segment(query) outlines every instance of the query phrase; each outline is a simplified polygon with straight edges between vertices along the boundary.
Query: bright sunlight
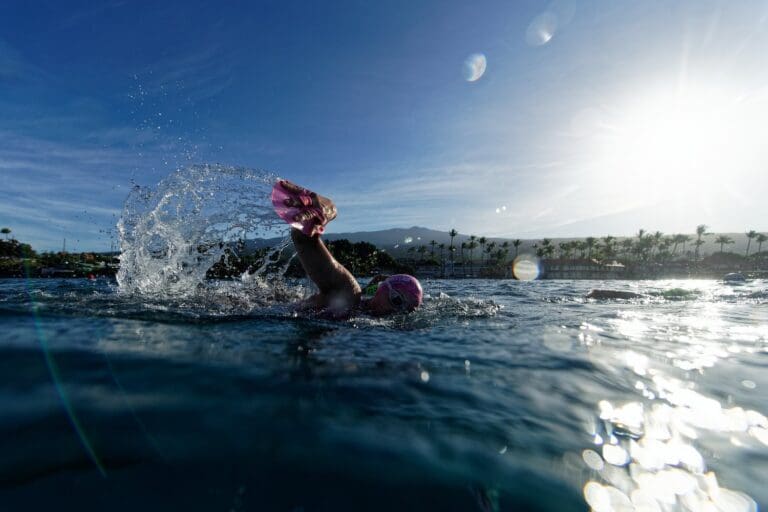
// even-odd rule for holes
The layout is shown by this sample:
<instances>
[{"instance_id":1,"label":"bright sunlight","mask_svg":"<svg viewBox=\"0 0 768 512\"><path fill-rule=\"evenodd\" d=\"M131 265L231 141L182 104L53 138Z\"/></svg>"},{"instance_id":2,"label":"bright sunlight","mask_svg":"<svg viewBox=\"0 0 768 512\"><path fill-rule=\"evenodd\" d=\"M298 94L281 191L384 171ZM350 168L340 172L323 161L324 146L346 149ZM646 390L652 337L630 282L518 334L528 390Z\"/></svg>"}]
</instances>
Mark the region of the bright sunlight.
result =
<instances>
[{"instance_id":1,"label":"bright sunlight","mask_svg":"<svg viewBox=\"0 0 768 512\"><path fill-rule=\"evenodd\" d=\"M597 158L598 173L605 177L610 177L614 185L619 178L631 199L667 199L683 195L712 192L735 183L758 171L759 155L765 151L760 140L760 123L768 113L765 91L752 95L701 85L693 87L682 87L674 92L662 91L639 93L626 100L623 107L604 118L597 132L595 154Z\"/></svg>"}]
</instances>

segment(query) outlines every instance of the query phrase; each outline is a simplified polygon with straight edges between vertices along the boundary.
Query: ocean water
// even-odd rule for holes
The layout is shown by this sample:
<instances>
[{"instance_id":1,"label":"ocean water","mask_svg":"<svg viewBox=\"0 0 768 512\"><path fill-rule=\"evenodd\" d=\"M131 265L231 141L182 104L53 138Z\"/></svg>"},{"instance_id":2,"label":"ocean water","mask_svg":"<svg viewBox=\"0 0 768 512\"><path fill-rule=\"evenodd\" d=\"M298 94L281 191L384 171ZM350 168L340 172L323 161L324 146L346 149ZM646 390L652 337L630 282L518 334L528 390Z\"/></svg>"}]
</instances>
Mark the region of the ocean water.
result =
<instances>
[{"instance_id":1,"label":"ocean water","mask_svg":"<svg viewBox=\"0 0 768 512\"><path fill-rule=\"evenodd\" d=\"M426 307L411 315L382 319L356 317L342 323L294 316L287 307L293 292L276 293L265 280L224 282L196 294L128 294L111 280L0 280L0 510L58 510L317 511L332 510L691 510L749 511L768 503L768 282L758 280L735 286L716 281L649 281L645 282L450 280L425 281ZM627 290L643 294L641 299L595 301L584 297L595 288ZM285 289L300 294L302 283L285 283Z\"/></svg>"},{"instance_id":2,"label":"ocean water","mask_svg":"<svg viewBox=\"0 0 768 512\"><path fill-rule=\"evenodd\" d=\"M123 510L250 511L428 510L653 511L689 510L752 511L768 502L768 375L768 283L758 280L735 286L715 281L602 282L575 281L425 280L426 303L415 313L380 319L361 316L337 322L295 315L289 305L311 293L311 284L284 277L293 250L287 240L275 242L241 277L229 280L209 280L208 268L247 249L246 241L281 240L288 227L274 215L269 198L275 174L214 164L178 169L154 187L136 187L127 198L119 224L121 267L116 280L1 280L0 294L0 510ZM591 289L617 289L641 294L636 300L587 300Z\"/></svg>"}]
</instances>

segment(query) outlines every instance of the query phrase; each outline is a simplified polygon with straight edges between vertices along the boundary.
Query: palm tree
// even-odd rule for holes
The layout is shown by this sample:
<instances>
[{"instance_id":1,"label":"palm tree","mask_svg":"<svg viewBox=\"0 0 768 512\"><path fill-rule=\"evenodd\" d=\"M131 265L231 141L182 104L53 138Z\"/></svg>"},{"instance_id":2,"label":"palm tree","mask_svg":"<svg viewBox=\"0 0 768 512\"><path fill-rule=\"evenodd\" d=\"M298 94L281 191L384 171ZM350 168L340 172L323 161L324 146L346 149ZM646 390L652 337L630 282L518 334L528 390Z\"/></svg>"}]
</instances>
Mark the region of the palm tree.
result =
<instances>
[{"instance_id":1,"label":"palm tree","mask_svg":"<svg viewBox=\"0 0 768 512\"><path fill-rule=\"evenodd\" d=\"M515 258L517 258L519 253L519 248L522 243L523 242L519 239L514 239L512 245L514 246L515 250Z\"/></svg>"},{"instance_id":2,"label":"palm tree","mask_svg":"<svg viewBox=\"0 0 768 512\"><path fill-rule=\"evenodd\" d=\"M632 238L624 238L620 243L620 245L622 249L622 253L628 258L632 251L634 242Z\"/></svg>"},{"instance_id":3,"label":"palm tree","mask_svg":"<svg viewBox=\"0 0 768 512\"><path fill-rule=\"evenodd\" d=\"M676 254L677 248L679 244L684 243L685 235L679 234L674 234L672 238L673 247L672 254Z\"/></svg>"},{"instance_id":4,"label":"palm tree","mask_svg":"<svg viewBox=\"0 0 768 512\"><path fill-rule=\"evenodd\" d=\"M735 242L731 238L726 235L720 235L715 239L715 243L720 244L720 253L724 253L723 246L729 244L734 244Z\"/></svg>"},{"instance_id":5,"label":"palm tree","mask_svg":"<svg viewBox=\"0 0 768 512\"><path fill-rule=\"evenodd\" d=\"M608 235L602 238L604 245L604 253L607 258L613 257L615 254L615 237L611 236L612 235Z\"/></svg>"},{"instance_id":6,"label":"palm tree","mask_svg":"<svg viewBox=\"0 0 768 512\"><path fill-rule=\"evenodd\" d=\"M451 242L449 246L448 245L448 250L450 253L453 249L453 240L459 233L459 232L452 228L451 229L448 233L448 236L451 237ZM453 259L450 260L453 261Z\"/></svg>"},{"instance_id":7,"label":"palm tree","mask_svg":"<svg viewBox=\"0 0 768 512\"><path fill-rule=\"evenodd\" d=\"M450 240L449 252L450 254L450 261L453 262L453 255L454 251L453 247L454 239L457 235L458 234L457 230L456 230L452 228L449 232Z\"/></svg>"},{"instance_id":8,"label":"palm tree","mask_svg":"<svg viewBox=\"0 0 768 512\"><path fill-rule=\"evenodd\" d=\"M705 242L701 241L702 236L710 234L706 232L707 226L703 224L696 226L696 233L697 237L695 245L696 246L695 253L695 260L699 260L699 250L700 246Z\"/></svg>"},{"instance_id":9,"label":"palm tree","mask_svg":"<svg viewBox=\"0 0 768 512\"><path fill-rule=\"evenodd\" d=\"M467 247L468 247L470 254L470 267L473 268L473 253L474 249L478 246L477 242L473 239L473 236L471 236Z\"/></svg>"},{"instance_id":10,"label":"palm tree","mask_svg":"<svg viewBox=\"0 0 768 512\"><path fill-rule=\"evenodd\" d=\"M591 258L592 250L594 247L597 240L595 237L587 237L585 240L585 245L587 249L588 253L587 258Z\"/></svg>"},{"instance_id":11,"label":"palm tree","mask_svg":"<svg viewBox=\"0 0 768 512\"><path fill-rule=\"evenodd\" d=\"M692 240L692 238L688 235L683 235L685 234L681 235L680 236L680 240L682 244L682 250L684 256L686 252L686 244Z\"/></svg>"},{"instance_id":12,"label":"palm tree","mask_svg":"<svg viewBox=\"0 0 768 512\"><path fill-rule=\"evenodd\" d=\"M747 245L745 257L749 257L749 252L752 239L756 238L758 234L755 230L750 230L750 231L746 233L746 235L748 239L748 245Z\"/></svg>"},{"instance_id":13,"label":"palm tree","mask_svg":"<svg viewBox=\"0 0 768 512\"><path fill-rule=\"evenodd\" d=\"M546 253L548 249L552 244L552 243L551 239L545 238L543 239L542 240L542 244L541 244L545 252Z\"/></svg>"},{"instance_id":14,"label":"palm tree","mask_svg":"<svg viewBox=\"0 0 768 512\"><path fill-rule=\"evenodd\" d=\"M492 254L496 246L496 242L488 242L487 247L486 246L485 251L488 255L488 261L492 260L491 259Z\"/></svg>"},{"instance_id":15,"label":"palm tree","mask_svg":"<svg viewBox=\"0 0 768 512\"><path fill-rule=\"evenodd\" d=\"M483 255L485 251L485 246L487 243L487 239L484 237L479 237L478 242L481 247L481 264L484 264L484 257Z\"/></svg>"},{"instance_id":16,"label":"palm tree","mask_svg":"<svg viewBox=\"0 0 768 512\"><path fill-rule=\"evenodd\" d=\"M425 252L426 254L427 248L425 245L420 245L417 250L420 256L420 261L422 261L423 263L424 257Z\"/></svg>"},{"instance_id":17,"label":"palm tree","mask_svg":"<svg viewBox=\"0 0 768 512\"><path fill-rule=\"evenodd\" d=\"M694 242L695 248L695 258L698 259L699 255L699 250L700 246L704 244L705 242L704 240L698 239Z\"/></svg>"},{"instance_id":18,"label":"palm tree","mask_svg":"<svg viewBox=\"0 0 768 512\"><path fill-rule=\"evenodd\" d=\"M762 252L761 251L762 244L767 241L768 241L768 236L762 233L758 233L756 240L758 244L758 253Z\"/></svg>"},{"instance_id":19,"label":"palm tree","mask_svg":"<svg viewBox=\"0 0 768 512\"><path fill-rule=\"evenodd\" d=\"M580 253L580 258L583 259L585 258L585 252L587 249L586 242L578 240L580 241L574 241L574 249Z\"/></svg>"},{"instance_id":20,"label":"palm tree","mask_svg":"<svg viewBox=\"0 0 768 512\"><path fill-rule=\"evenodd\" d=\"M7 241L9 238L9 234L12 232L10 228L4 227L1 230L0 228L0 233L4 234Z\"/></svg>"},{"instance_id":21,"label":"palm tree","mask_svg":"<svg viewBox=\"0 0 768 512\"><path fill-rule=\"evenodd\" d=\"M655 231L652 236L652 246L658 249L660 245L663 238L663 233L659 231Z\"/></svg>"},{"instance_id":22,"label":"palm tree","mask_svg":"<svg viewBox=\"0 0 768 512\"><path fill-rule=\"evenodd\" d=\"M659 245L660 252L659 253L659 258L662 260L667 260L670 258L671 254L669 251L670 246L673 244L673 237L664 237Z\"/></svg>"},{"instance_id":23,"label":"palm tree","mask_svg":"<svg viewBox=\"0 0 768 512\"><path fill-rule=\"evenodd\" d=\"M463 265L465 263L465 259L464 252L467 248L468 245L467 242L462 242L460 246L460 257Z\"/></svg>"},{"instance_id":24,"label":"palm tree","mask_svg":"<svg viewBox=\"0 0 768 512\"><path fill-rule=\"evenodd\" d=\"M646 260L649 260L653 258L655 250L657 246L656 240L653 235L650 234L644 238L643 244L645 253Z\"/></svg>"},{"instance_id":25,"label":"palm tree","mask_svg":"<svg viewBox=\"0 0 768 512\"><path fill-rule=\"evenodd\" d=\"M440 251L440 256L441 266L443 263L443 253L445 248L445 244L443 243L437 244Z\"/></svg>"},{"instance_id":26,"label":"palm tree","mask_svg":"<svg viewBox=\"0 0 768 512\"><path fill-rule=\"evenodd\" d=\"M644 253L647 248L647 238L645 237L646 231L642 228L640 228L637 235L638 239L632 250L638 255L638 260L644 257Z\"/></svg>"},{"instance_id":27,"label":"palm tree","mask_svg":"<svg viewBox=\"0 0 768 512\"><path fill-rule=\"evenodd\" d=\"M438 243L434 240L432 240L428 243L431 247L431 257L434 258L434 255L435 247L437 244Z\"/></svg>"}]
</instances>

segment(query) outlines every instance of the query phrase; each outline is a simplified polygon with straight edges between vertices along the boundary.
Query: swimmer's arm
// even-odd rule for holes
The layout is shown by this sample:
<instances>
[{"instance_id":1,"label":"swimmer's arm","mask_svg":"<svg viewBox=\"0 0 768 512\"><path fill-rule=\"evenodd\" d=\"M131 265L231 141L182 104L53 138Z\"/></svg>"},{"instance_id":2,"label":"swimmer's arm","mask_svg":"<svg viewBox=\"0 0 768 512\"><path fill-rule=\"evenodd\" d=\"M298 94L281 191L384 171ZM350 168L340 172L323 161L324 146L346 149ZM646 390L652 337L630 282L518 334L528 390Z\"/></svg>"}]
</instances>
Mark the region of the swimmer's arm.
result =
<instances>
[{"instance_id":1,"label":"swimmer's arm","mask_svg":"<svg viewBox=\"0 0 768 512\"><path fill-rule=\"evenodd\" d=\"M324 300L322 294L318 293L313 295L310 297L300 301L291 307L292 310L298 312L316 312L321 310L325 308Z\"/></svg>"},{"instance_id":2,"label":"swimmer's arm","mask_svg":"<svg viewBox=\"0 0 768 512\"><path fill-rule=\"evenodd\" d=\"M320 238L316 235L311 237L294 228L290 233L300 261L307 274L319 289L322 300L314 299L318 303L322 302L328 307L336 309L352 308L361 294L360 286L350 272L334 258Z\"/></svg>"}]
</instances>

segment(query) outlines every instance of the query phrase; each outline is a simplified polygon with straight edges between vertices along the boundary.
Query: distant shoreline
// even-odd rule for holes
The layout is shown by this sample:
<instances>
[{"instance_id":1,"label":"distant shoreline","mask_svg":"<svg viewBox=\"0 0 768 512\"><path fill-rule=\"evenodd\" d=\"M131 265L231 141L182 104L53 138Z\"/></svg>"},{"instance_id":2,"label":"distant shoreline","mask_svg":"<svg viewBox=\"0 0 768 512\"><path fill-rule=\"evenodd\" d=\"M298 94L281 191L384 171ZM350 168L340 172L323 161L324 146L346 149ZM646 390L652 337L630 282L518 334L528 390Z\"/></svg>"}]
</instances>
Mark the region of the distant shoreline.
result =
<instances>
[{"instance_id":1,"label":"distant shoreline","mask_svg":"<svg viewBox=\"0 0 768 512\"><path fill-rule=\"evenodd\" d=\"M498 243L481 237L466 243L454 243L457 232L453 230L446 234L450 239L448 244L416 237L423 245L410 245L406 251L393 253L377 243L330 238L325 244L337 260L355 275L362 277L378 274L409 273L423 279L472 279L611 280L722 279L726 274L736 272L752 278L768 278L768 251L762 249L766 236L753 232L755 243L754 252L750 254L748 246L744 254L723 250L731 241L726 237L715 239L722 250L706 254L684 249L682 242L640 233L635 242L620 245L615 237L605 237L601 243L597 238L559 243L556 247L553 240L545 239L529 248L521 244ZM35 252L30 246L13 239L0 240L0 278L72 278L115 277L120 267L120 255L114 252L104 253ZM210 267L207 277L213 279L235 278L262 267L269 248L249 248L245 241L225 248L226 255ZM282 255L289 277L301 277L305 274L296 261ZM408 237L405 243L409 245L413 238ZM403 235L397 231L393 236Z\"/></svg>"}]
</instances>

